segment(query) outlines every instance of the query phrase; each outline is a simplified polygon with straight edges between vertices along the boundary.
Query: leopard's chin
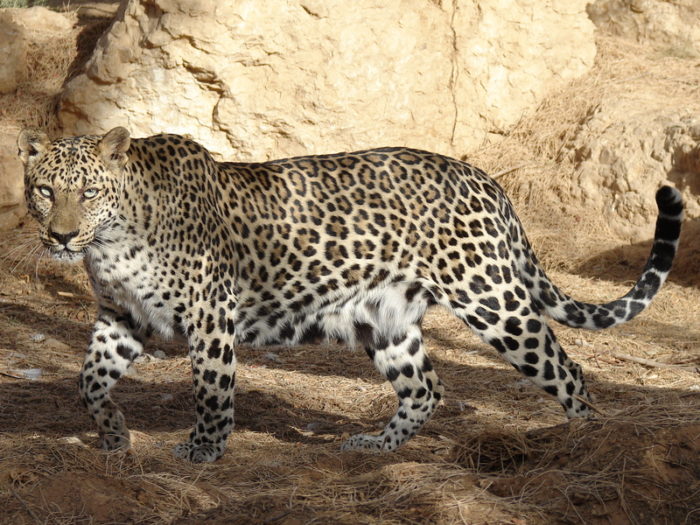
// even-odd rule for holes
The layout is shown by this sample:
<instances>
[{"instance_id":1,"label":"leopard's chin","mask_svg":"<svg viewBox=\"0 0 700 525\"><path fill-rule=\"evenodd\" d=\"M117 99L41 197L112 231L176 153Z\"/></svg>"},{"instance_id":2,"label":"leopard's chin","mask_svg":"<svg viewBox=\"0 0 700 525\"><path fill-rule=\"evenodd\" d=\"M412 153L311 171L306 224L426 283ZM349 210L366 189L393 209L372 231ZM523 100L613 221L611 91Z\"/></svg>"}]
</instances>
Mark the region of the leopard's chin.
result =
<instances>
[{"instance_id":1,"label":"leopard's chin","mask_svg":"<svg viewBox=\"0 0 700 525\"><path fill-rule=\"evenodd\" d=\"M66 248L59 249L51 249L50 253L53 259L63 262L70 263L74 263L79 262L83 259L84 255L84 250L77 251Z\"/></svg>"}]
</instances>

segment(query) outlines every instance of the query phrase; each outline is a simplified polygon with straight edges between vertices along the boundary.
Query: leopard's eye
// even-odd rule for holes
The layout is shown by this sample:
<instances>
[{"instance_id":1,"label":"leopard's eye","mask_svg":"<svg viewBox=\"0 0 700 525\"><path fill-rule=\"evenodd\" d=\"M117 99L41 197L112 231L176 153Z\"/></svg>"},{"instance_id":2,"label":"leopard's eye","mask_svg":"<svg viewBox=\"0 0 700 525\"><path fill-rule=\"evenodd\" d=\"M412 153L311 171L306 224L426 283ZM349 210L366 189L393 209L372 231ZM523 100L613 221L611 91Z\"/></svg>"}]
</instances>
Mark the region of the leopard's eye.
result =
<instances>
[{"instance_id":1,"label":"leopard's eye","mask_svg":"<svg viewBox=\"0 0 700 525\"><path fill-rule=\"evenodd\" d=\"M95 188L88 188L83 191L83 197L86 199L91 199L95 197L98 194L99 190Z\"/></svg>"},{"instance_id":2,"label":"leopard's eye","mask_svg":"<svg viewBox=\"0 0 700 525\"><path fill-rule=\"evenodd\" d=\"M52 188L46 185L42 185L42 186L37 187L37 191L44 197L49 199L53 198L53 192Z\"/></svg>"}]
</instances>

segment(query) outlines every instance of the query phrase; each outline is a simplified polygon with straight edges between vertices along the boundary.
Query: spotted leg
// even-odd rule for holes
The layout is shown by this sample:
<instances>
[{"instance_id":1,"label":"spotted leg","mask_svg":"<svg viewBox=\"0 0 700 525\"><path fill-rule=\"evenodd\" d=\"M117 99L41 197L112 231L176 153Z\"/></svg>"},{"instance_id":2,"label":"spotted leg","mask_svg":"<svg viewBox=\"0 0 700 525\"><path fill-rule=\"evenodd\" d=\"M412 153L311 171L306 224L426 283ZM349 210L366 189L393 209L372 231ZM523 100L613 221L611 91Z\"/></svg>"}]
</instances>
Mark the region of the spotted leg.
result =
<instances>
[{"instance_id":1,"label":"spotted leg","mask_svg":"<svg viewBox=\"0 0 700 525\"><path fill-rule=\"evenodd\" d=\"M119 379L127 370L133 361L144 350L139 328L128 314L121 314L107 307L101 307L85 357L83 366L79 378L79 387L81 398L98 427L101 448L107 450L128 449L130 445L129 433L122 413L110 397L109 392Z\"/></svg>"},{"instance_id":2,"label":"spotted leg","mask_svg":"<svg viewBox=\"0 0 700 525\"><path fill-rule=\"evenodd\" d=\"M177 457L195 462L213 462L223 455L228 437L234 426L234 395L236 361L233 344L234 338L232 324L226 321L226 309L219 308L220 322L208 321L199 329L193 323L188 330L191 363L193 372L193 389L196 408L196 423L187 441L176 446L173 452Z\"/></svg>"},{"instance_id":3,"label":"spotted leg","mask_svg":"<svg viewBox=\"0 0 700 525\"><path fill-rule=\"evenodd\" d=\"M396 449L416 434L431 416L444 393L444 389L432 366L430 359L425 353L420 325L411 325L404 335L388 341L380 337L375 339L366 349L378 369L392 384L399 398L399 408L379 436L360 434L350 437L342 446L342 450L392 451Z\"/></svg>"},{"instance_id":4,"label":"spotted leg","mask_svg":"<svg viewBox=\"0 0 700 525\"><path fill-rule=\"evenodd\" d=\"M459 302L451 303L457 315L485 341L495 347L503 358L512 364L515 368L548 393L556 397L565 410L568 418L585 417L589 416L589 407L578 399L590 400L583 377L581 367L569 358L558 342L552 330L547 326L545 318L538 312L525 287L513 282L507 289L501 291L498 297L479 298L480 293L470 298L465 291L459 294Z\"/></svg>"}]
</instances>

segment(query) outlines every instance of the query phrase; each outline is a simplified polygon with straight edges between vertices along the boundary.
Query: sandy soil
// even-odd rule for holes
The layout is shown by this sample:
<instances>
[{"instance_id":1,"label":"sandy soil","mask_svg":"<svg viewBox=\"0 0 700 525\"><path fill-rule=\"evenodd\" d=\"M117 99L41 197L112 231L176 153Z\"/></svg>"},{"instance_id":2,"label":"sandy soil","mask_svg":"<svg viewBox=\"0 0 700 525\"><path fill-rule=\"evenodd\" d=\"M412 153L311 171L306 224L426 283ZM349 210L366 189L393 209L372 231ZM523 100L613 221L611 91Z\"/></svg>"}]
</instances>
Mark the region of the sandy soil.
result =
<instances>
[{"instance_id":1,"label":"sandy soil","mask_svg":"<svg viewBox=\"0 0 700 525\"><path fill-rule=\"evenodd\" d=\"M338 452L342 440L354 432L379 430L395 408L395 393L379 377L364 354L335 346L238 350L237 426L224 457L213 465L193 465L174 459L169 450L186 437L193 419L189 362L182 344L154 341L148 348L150 355L119 383L114 397L124 410L135 444L129 453L106 454L96 449L97 435L78 398L76 380L96 310L82 269L31 256L36 240L30 223L0 239L0 522L9 524L68 523L275 523L479 523L515 525L561 523L610 524L700 524L700 224L687 223L676 268L650 309L628 325L597 333L554 327L564 347L584 368L599 413L593 421L567 422L557 402L529 383L457 321L437 309L424 321L428 349L447 388L445 403L417 437L396 453L384 455ZM603 301L624 293L640 272L650 244L626 245L612 238L601 241L596 230L574 227L552 209L545 221L533 206L523 210L529 231L554 281L580 300ZM95 15L65 39L71 49L68 74L108 22ZM0 111L0 124L32 123L60 88L60 82L32 93L38 110L23 117ZM498 152L481 156L488 168L498 166ZM33 98L18 94L13 100L24 108ZM52 123L48 114L38 121Z\"/></svg>"}]
</instances>

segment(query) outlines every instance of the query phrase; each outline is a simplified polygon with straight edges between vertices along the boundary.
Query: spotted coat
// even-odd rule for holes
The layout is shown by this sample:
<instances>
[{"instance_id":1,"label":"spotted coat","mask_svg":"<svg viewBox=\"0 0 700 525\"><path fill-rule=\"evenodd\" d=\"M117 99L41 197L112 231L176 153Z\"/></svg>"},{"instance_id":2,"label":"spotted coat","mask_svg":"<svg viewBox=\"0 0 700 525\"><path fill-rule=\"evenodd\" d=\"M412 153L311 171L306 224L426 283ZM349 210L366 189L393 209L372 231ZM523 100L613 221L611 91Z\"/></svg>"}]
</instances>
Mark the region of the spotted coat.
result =
<instances>
[{"instance_id":1,"label":"spotted coat","mask_svg":"<svg viewBox=\"0 0 700 525\"><path fill-rule=\"evenodd\" d=\"M151 332L167 337L180 333L187 338L192 365L197 420L188 440L175 448L176 455L194 461L212 461L221 456L234 423L235 344L295 344L320 338L340 339L364 348L382 375L391 382L398 396L399 408L379 435L355 435L343 444L343 449L394 450L415 435L436 409L445 391L425 350L421 323L427 308L438 304L452 312L525 376L558 399L569 417L588 416L588 395L580 367L569 358L546 323L545 315L569 326L598 329L626 322L643 310L658 291L670 269L679 238L682 205L678 190L663 186L656 195L660 211L652 253L638 282L624 297L600 306L573 301L550 281L538 263L511 204L499 185L482 171L466 163L437 154L403 148L389 148L252 163L215 162L203 146L175 134L132 139L123 127L102 136L83 136L50 142L43 133L26 129L19 137L20 155L25 164L27 203L39 226L40 237L57 259L83 260L99 303L99 312L79 381L81 396L98 427L104 449L129 447L129 434L122 415L108 393L138 355Z\"/></svg>"}]
</instances>

